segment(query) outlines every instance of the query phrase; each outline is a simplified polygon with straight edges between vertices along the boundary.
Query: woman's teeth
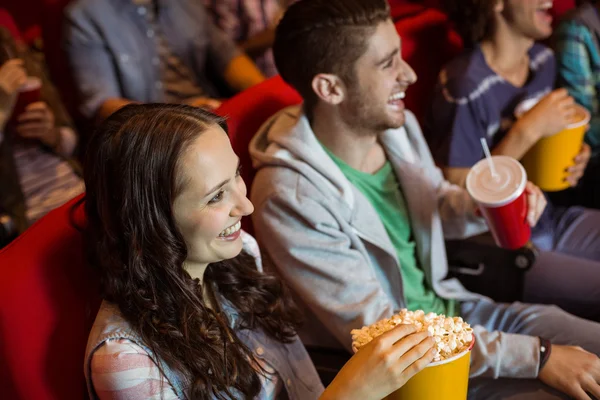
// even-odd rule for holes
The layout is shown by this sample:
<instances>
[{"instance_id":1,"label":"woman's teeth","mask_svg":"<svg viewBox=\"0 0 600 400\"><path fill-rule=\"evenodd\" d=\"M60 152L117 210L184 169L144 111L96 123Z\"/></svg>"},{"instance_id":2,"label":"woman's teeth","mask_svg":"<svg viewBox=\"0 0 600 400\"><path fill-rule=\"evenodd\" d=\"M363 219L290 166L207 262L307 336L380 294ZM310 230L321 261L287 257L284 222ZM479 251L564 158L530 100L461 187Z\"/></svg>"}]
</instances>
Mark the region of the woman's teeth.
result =
<instances>
[{"instance_id":1,"label":"woman's teeth","mask_svg":"<svg viewBox=\"0 0 600 400\"><path fill-rule=\"evenodd\" d=\"M218 235L220 236L218 237L226 237L231 235L235 233L241 229L241 221L238 221L236 224L226 229Z\"/></svg>"}]
</instances>

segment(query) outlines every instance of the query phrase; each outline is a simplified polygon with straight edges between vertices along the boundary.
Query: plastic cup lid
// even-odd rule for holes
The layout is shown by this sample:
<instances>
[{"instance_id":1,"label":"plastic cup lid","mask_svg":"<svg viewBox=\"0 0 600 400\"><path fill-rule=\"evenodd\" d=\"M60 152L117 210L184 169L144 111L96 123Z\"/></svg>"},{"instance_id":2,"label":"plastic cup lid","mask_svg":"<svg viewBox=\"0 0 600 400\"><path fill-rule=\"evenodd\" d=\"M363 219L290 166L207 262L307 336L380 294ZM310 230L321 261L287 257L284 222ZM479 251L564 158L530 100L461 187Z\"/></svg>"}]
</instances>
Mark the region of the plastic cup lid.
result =
<instances>
[{"instance_id":1,"label":"plastic cup lid","mask_svg":"<svg viewBox=\"0 0 600 400\"><path fill-rule=\"evenodd\" d=\"M467 175L466 184L467 189L472 198L479 204L489 207L500 207L513 201L521 195L525 188L527 181L526 173L523 167L518 161L511 157L505 156L493 156L494 165L496 170L497 176L493 177L489 163L487 159L483 159L473 166Z\"/></svg>"}]
</instances>

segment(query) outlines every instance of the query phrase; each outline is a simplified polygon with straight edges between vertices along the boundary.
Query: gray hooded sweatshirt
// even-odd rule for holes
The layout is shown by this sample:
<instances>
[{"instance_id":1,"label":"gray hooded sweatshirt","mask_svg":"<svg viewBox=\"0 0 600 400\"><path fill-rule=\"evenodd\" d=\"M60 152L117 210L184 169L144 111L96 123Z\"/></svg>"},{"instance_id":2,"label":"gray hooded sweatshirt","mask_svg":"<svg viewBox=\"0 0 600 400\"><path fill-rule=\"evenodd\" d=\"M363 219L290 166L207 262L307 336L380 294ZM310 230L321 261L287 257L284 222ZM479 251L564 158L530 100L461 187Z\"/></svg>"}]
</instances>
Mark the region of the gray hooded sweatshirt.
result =
<instances>
[{"instance_id":1,"label":"gray hooded sweatshirt","mask_svg":"<svg viewBox=\"0 0 600 400\"><path fill-rule=\"evenodd\" d=\"M350 331L391 316L405 305L401 272L395 249L375 209L356 187L352 185L322 147L314 134L301 106L293 106L281 111L263 125L250 144L250 153L257 172L250 195L255 207L253 220L265 267L276 271L288 284L306 315L306 322L300 336L304 344L351 349ZM432 288L442 298L463 301L479 301L485 297L468 291L455 279L445 279L448 269L444 239L464 238L487 230L483 220L474 215L474 205L466 191L445 181L441 171L436 167L417 121L412 113L406 112L405 127L384 132L379 138L400 182L408 207L418 259ZM492 332L475 326L476 345L472 355L471 376L535 378L538 372L538 358L523 360L523 354L532 354L539 346L538 337Z\"/></svg>"}]
</instances>

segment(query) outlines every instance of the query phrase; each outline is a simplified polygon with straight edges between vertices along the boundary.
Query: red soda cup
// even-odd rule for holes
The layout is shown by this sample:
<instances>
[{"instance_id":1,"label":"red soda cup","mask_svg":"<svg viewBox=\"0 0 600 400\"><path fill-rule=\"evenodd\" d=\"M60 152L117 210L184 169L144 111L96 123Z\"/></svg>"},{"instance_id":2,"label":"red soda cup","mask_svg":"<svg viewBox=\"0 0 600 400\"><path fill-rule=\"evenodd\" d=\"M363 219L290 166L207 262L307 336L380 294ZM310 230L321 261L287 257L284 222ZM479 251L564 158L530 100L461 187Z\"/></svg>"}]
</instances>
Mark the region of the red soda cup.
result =
<instances>
[{"instance_id":1,"label":"red soda cup","mask_svg":"<svg viewBox=\"0 0 600 400\"><path fill-rule=\"evenodd\" d=\"M478 205L498 246L512 250L520 248L527 244L531 236L531 228L527 221L528 205L525 190L527 182L527 174L522 165L512 157L504 156L492 156L496 174L494 177L488 159L483 159L474 165L467 176L466 183L467 190L472 198Z\"/></svg>"}]
</instances>

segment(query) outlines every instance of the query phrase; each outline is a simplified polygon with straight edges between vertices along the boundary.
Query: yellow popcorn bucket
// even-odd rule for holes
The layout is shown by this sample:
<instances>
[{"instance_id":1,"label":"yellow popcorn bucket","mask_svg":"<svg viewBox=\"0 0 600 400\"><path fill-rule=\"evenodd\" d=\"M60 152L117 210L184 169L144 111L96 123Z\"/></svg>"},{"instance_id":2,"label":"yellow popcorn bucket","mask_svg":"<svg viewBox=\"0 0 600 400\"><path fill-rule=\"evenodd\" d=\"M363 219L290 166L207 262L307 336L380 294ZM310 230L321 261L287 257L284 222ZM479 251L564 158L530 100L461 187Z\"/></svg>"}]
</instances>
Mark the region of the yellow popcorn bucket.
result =
<instances>
[{"instance_id":1,"label":"yellow popcorn bucket","mask_svg":"<svg viewBox=\"0 0 600 400\"><path fill-rule=\"evenodd\" d=\"M549 137L540 139L524 156L521 161L527 173L528 178L535 184L545 191L558 191L566 189L570 186L566 179L568 175L565 168L575 165L574 158L579 154L586 131L586 127L590 120L590 114L587 109L579 105L575 105L577 109L575 121L565 129L554 135Z\"/></svg>"},{"instance_id":2,"label":"yellow popcorn bucket","mask_svg":"<svg viewBox=\"0 0 600 400\"><path fill-rule=\"evenodd\" d=\"M467 400L470 360L471 351L475 342L474 336L469 348L451 358L437 362L432 363L409 380L403 387L386 397L385 400Z\"/></svg>"}]
</instances>

